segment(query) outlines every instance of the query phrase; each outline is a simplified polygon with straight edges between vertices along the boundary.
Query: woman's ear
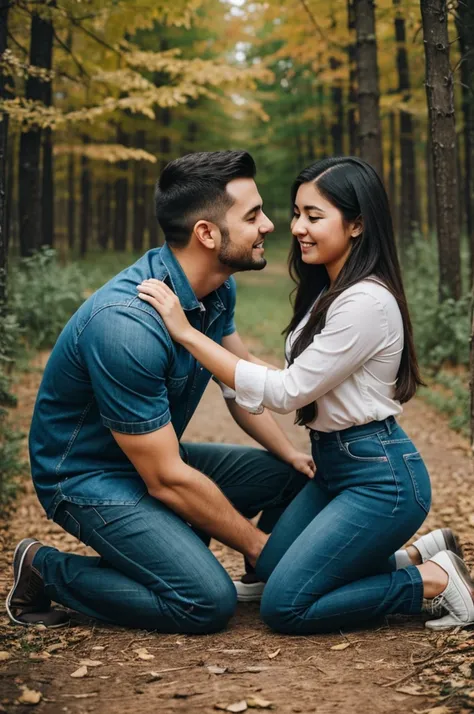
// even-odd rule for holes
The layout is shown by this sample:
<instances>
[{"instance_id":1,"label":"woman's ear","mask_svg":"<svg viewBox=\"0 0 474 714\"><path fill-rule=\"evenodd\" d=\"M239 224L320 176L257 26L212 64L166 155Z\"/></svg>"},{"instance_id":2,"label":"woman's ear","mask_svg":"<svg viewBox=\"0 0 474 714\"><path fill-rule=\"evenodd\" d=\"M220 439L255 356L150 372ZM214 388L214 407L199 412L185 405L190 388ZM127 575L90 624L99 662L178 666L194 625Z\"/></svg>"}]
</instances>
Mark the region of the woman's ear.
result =
<instances>
[{"instance_id":1,"label":"woman's ear","mask_svg":"<svg viewBox=\"0 0 474 714\"><path fill-rule=\"evenodd\" d=\"M358 237L362 234L364 226L363 225L363 221L361 217L359 217L354 222L352 226L351 233L351 237L354 238Z\"/></svg>"}]
</instances>

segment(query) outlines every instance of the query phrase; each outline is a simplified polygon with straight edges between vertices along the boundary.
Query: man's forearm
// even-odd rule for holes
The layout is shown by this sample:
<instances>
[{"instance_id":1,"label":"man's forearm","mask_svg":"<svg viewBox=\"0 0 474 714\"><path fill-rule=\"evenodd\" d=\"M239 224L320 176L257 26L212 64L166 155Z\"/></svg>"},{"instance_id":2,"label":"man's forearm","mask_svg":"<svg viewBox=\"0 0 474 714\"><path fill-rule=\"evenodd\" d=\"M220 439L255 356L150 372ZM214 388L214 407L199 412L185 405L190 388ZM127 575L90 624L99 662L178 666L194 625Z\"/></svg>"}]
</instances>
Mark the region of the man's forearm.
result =
<instances>
[{"instance_id":1,"label":"man's forearm","mask_svg":"<svg viewBox=\"0 0 474 714\"><path fill-rule=\"evenodd\" d=\"M204 531L221 542L244 554L253 565L256 561L267 539L266 535L254 526L236 510L216 485L205 475L183 463L170 480L161 479L156 488L149 488L150 494L164 503L192 525Z\"/></svg>"},{"instance_id":2,"label":"man's forearm","mask_svg":"<svg viewBox=\"0 0 474 714\"><path fill-rule=\"evenodd\" d=\"M295 452L295 448L268 410L264 410L261 414L251 414L238 405L234 400L226 400L227 405L229 410L237 424L251 437L267 450L287 462L292 452Z\"/></svg>"}]
</instances>

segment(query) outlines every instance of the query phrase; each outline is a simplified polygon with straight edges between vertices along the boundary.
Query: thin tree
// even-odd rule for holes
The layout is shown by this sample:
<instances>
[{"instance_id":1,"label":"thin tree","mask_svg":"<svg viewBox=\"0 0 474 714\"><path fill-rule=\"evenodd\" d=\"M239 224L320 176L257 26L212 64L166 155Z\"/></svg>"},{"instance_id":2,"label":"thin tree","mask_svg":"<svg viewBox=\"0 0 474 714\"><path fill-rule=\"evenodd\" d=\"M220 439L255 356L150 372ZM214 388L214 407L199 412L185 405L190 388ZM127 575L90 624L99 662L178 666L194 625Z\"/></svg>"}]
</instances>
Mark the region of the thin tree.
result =
<instances>
[{"instance_id":1,"label":"thin tree","mask_svg":"<svg viewBox=\"0 0 474 714\"><path fill-rule=\"evenodd\" d=\"M412 114L403 108L400 112L400 145L401 175L398 234L401 258L406 258L406 249L414 230L419 227L420 219L416 175L416 165L414 135L414 123ZM408 102L411 96L411 88L406 37L405 20L400 7L400 0L392 0L396 10L395 23L395 35L397 50L398 91L402 96L402 102Z\"/></svg>"},{"instance_id":2,"label":"thin tree","mask_svg":"<svg viewBox=\"0 0 474 714\"><path fill-rule=\"evenodd\" d=\"M356 112L357 100L357 79L356 56L355 29L355 17L354 4L353 0L347 0L348 22L348 27L350 39L347 49L349 68L348 121L349 145L349 153L354 156L358 154L359 150L359 144L357 118Z\"/></svg>"},{"instance_id":3,"label":"thin tree","mask_svg":"<svg viewBox=\"0 0 474 714\"><path fill-rule=\"evenodd\" d=\"M8 240L6 217L6 198L7 194L6 181L7 148L8 128L8 114L3 114L0 118L0 319L2 319L6 309L7 295L7 274ZM0 0L0 56L4 53L7 48L7 36L9 0ZM8 93L5 76L0 72L0 98L5 99ZM0 344L0 354L2 350L2 346Z\"/></svg>"},{"instance_id":4,"label":"thin tree","mask_svg":"<svg viewBox=\"0 0 474 714\"><path fill-rule=\"evenodd\" d=\"M379 76L377 58L377 49L375 25L375 11L374 0L354 0L354 8L356 35L356 54L358 83L359 135L361 157L370 163L378 173L383 179L383 156L379 102Z\"/></svg>"},{"instance_id":5,"label":"thin tree","mask_svg":"<svg viewBox=\"0 0 474 714\"><path fill-rule=\"evenodd\" d=\"M20 139L19 176L19 210L20 232L20 251L22 256L28 256L42 244L41 231L41 189L40 166L41 140L42 133L39 126L33 125L23 132ZM31 34L29 61L30 65L46 69L50 63L51 43L52 39L50 18L44 15L47 8L50 4L49 0L42 0L35 4L32 11ZM36 101L44 102L44 81L35 73L29 74L26 84L26 99Z\"/></svg>"},{"instance_id":6,"label":"thin tree","mask_svg":"<svg viewBox=\"0 0 474 714\"><path fill-rule=\"evenodd\" d=\"M51 127L46 127L43 131L43 159L42 182L42 209L41 213L42 219L42 241L44 245L52 246L54 243L54 174L53 151L53 133ZM52 18L45 21L44 44L45 42L45 63L48 70L52 70L53 50L53 41L54 31ZM52 83L52 79L44 84L44 96L43 101L46 106L51 107L53 102ZM56 0L52 0L48 3L53 8L56 4Z\"/></svg>"},{"instance_id":7,"label":"thin tree","mask_svg":"<svg viewBox=\"0 0 474 714\"><path fill-rule=\"evenodd\" d=\"M461 74L462 100L462 107L464 122L463 132L464 138L464 207L467 233L469 238L470 256L471 282L474 281L474 7L472 1L466 0L459 0L456 21L459 37L461 56L460 70Z\"/></svg>"},{"instance_id":8,"label":"thin tree","mask_svg":"<svg viewBox=\"0 0 474 714\"><path fill-rule=\"evenodd\" d=\"M448 14L446 0L421 0L421 7L426 65L426 88L429 118L429 128L432 142L436 205L436 217L439 259L439 299L449 296L458 300L461 295L461 277L458 198L459 191L456 152L456 137L452 71L449 62Z\"/></svg>"}]
</instances>

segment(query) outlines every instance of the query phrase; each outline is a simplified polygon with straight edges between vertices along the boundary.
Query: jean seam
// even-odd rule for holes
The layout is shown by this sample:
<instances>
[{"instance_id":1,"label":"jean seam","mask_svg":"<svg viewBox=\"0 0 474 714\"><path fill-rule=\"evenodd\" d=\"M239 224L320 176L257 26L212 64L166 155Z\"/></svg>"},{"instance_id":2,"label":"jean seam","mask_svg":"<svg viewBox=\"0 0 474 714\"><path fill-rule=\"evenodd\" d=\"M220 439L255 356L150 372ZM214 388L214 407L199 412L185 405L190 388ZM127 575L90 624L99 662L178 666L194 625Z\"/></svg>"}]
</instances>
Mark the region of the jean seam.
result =
<instances>
[{"instance_id":1,"label":"jean seam","mask_svg":"<svg viewBox=\"0 0 474 714\"><path fill-rule=\"evenodd\" d=\"M398 481L390 459L386 450L384 442L383 443L379 436L379 440L382 447L386 456L387 462L390 468L393 478L395 484L397 489L397 498L395 506L390 514L392 515L395 513L398 507L400 498L400 490Z\"/></svg>"}]
</instances>

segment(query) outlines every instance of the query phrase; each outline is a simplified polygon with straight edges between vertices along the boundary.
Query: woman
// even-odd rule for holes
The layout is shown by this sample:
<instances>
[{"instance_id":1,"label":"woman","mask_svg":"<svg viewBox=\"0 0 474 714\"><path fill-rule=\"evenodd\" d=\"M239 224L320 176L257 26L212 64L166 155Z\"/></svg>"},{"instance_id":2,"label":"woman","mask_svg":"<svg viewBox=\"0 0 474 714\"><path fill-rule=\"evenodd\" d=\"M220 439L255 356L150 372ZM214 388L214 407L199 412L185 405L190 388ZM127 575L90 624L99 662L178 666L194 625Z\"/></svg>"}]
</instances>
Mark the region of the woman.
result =
<instances>
[{"instance_id":1,"label":"woman","mask_svg":"<svg viewBox=\"0 0 474 714\"><path fill-rule=\"evenodd\" d=\"M391 613L418 614L426 600L434 613L448 611L442 618L427 623L433 630L474 623L474 586L451 531L438 531L420 539L410 549L393 554L424 522L431 503L429 476L419 452L395 419L421 383L386 194L376 173L366 162L349 156L319 161L299 174L291 190L294 212L291 228L294 237L290 259L291 271L298 285L292 319L287 329L287 368L280 370L240 360L190 326L175 296L167 286L154 280L139 285L140 297L158 309L173 338L185 346L205 367L235 391L238 404L256 413L265 407L284 414L296 409L298 423L309 428L317 474L283 514L257 562L256 573L266 583L261 606L262 618L278 632L305 634L335 630Z\"/></svg>"}]
</instances>

